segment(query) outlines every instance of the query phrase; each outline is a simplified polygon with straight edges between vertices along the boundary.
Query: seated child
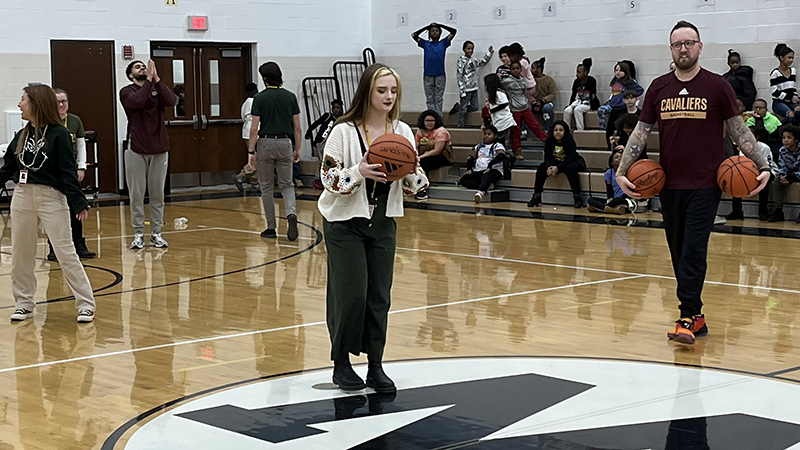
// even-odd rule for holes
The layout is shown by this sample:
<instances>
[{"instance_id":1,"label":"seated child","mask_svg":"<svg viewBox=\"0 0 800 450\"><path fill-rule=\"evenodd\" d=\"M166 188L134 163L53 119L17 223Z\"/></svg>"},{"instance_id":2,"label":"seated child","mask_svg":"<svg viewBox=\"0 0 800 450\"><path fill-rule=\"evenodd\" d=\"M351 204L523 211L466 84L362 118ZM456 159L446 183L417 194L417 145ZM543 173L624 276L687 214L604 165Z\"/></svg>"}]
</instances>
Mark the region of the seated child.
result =
<instances>
[{"instance_id":1,"label":"seated child","mask_svg":"<svg viewBox=\"0 0 800 450\"><path fill-rule=\"evenodd\" d=\"M467 171L461 178L459 182L461 185L470 189L477 189L474 197L475 203L480 203L484 196L491 186L501 180L505 171L504 164L506 160L505 149L502 143L497 141L498 131L494 126L490 125L483 128L483 142L477 145L467 160Z\"/></svg>"},{"instance_id":2,"label":"seated child","mask_svg":"<svg viewBox=\"0 0 800 450\"><path fill-rule=\"evenodd\" d=\"M770 184L774 181L779 172L778 166L773 159L771 149L767 143L769 140L769 134L765 128L757 128L751 125L750 129L758 141L758 147L762 152L770 167L771 171ZM768 220L768 217L769 183L763 190L759 192L759 220ZM744 218L741 198L732 198L732 212L726 216L726 220L736 220ZM739 154L742 155L741 151Z\"/></svg>"},{"instance_id":3,"label":"seated child","mask_svg":"<svg viewBox=\"0 0 800 450\"><path fill-rule=\"evenodd\" d=\"M610 167L605 173L604 177L606 185L607 197L605 201L593 197L589 199L587 208L589 212L598 212L621 215L635 212L638 205L636 201L626 196L616 181L616 170L618 169L622 156L622 151L615 149L610 158Z\"/></svg>"},{"instance_id":4,"label":"seated child","mask_svg":"<svg viewBox=\"0 0 800 450\"><path fill-rule=\"evenodd\" d=\"M769 139L765 143L776 150L780 149L781 137L778 130L782 124L780 119L768 111L768 105L765 99L756 99L753 104L752 116L746 120L747 127L754 127L760 130L765 129Z\"/></svg>"},{"instance_id":5,"label":"seated child","mask_svg":"<svg viewBox=\"0 0 800 450\"><path fill-rule=\"evenodd\" d=\"M790 185L800 181L800 152L798 152L798 141L800 141L800 127L791 124L784 126L781 130L783 147L779 150L779 158L778 165L779 171L777 176L771 187L774 191L775 209L768 219L769 222L778 222L784 220L784 215L782 207ZM800 224L800 215L795 221Z\"/></svg>"}]
</instances>

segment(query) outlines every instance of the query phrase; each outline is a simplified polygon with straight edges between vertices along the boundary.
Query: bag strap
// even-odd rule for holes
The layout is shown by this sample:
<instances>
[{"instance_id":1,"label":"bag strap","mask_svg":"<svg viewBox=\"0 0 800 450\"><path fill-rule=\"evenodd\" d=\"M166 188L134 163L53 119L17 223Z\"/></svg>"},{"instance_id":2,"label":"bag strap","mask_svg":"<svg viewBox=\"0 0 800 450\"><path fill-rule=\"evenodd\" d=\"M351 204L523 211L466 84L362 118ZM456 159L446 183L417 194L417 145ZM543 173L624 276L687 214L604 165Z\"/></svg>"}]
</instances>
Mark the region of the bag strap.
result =
<instances>
[{"instance_id":1,"label":"bag strap","mask_svg":"<svg viewBox=\"0 0 800 450\"><path fill-rule=\"evenodd\" d=\"M359 141L362 153L362 156L367 153L367 149L363 139L357 125L353 121L353 125L357 134Z\"/></svg>"}]
</instances>

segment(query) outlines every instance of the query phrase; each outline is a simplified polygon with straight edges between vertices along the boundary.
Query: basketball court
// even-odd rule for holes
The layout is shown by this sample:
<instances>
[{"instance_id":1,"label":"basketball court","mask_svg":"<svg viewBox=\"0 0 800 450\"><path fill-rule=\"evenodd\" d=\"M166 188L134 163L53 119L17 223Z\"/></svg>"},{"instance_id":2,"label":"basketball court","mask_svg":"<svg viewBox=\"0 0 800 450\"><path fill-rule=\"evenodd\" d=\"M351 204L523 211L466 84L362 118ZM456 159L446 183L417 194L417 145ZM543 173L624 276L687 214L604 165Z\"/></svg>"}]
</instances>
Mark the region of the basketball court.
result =
<instances>
[{"instance_id":1,"label":"basketball court","mask_svg":"<svg viewBox=\"0 0 800 450\"><path fill-rule=\"evenodd\" d=\"M128 250L132 236L128 205L109 201L92 210L84 228L88 243L100 256L84 262L98 299L95 323L76 324L74 304L57 264L46 262L46 240L40 240L35 318L16 324L0 320L0 336L7 344L0 352L0 449L313 448L698 448L674 443L683 435L706 441L709 448L799 449L800 362L793 330L800 303L798 227L792 222L769 224L750 219L715 228L709 247L709 267L703 296L710 334L691 347L670 342L664 336L677 316L675 285L659 213L628 217L593 215L568 207L527 208L518 203L494 203L482 209L467 201L406 201L406 216L399 220L393 296L385 368L398 384L397 397L382 398L369 390L348 394L331 388L328 333L325 322L326 252L313 190L305 189L297 202L301 237L293 243L285 239L286 220L279 221L277 240L260 238L264 222L259 198L226 192L174 197L166 206L164 234L170 249ZM10 227L5 213L0 287L10 293ZM14 305L9 294L0 307L10 315ZM173 219L187 217L186 229L174 229Z\"/></svg>"}]
</instances>

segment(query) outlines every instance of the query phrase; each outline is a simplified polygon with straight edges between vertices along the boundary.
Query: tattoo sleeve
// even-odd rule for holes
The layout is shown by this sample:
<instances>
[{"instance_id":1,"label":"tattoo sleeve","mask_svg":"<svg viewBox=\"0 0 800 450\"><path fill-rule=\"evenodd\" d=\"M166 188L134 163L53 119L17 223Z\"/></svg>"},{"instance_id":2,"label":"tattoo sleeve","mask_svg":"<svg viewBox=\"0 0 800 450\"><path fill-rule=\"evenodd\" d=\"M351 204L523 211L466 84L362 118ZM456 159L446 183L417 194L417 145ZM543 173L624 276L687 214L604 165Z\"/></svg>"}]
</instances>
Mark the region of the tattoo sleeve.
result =
<instances>
[{"instance_id":1,"label":"tattoo sleeve","mask_svg":"<svg viewBox=\"0 0 800 450\"><path fill-rule=\"evenodd\" d=\"M737 115L725 121L725 126L728 133L732 140L743 154L754 162L762 171L770 169L769 164L764 155L759 151L757 142L754 136L746 125L742 117Z\"/></svg>"},{"instance_id":2,"label":"tattoo sleeve","mask_svg":"<svg viewBox=\"0 0 800 450\"><path fill-rule=\"evenodd\" d=\"M616 173L617 176L625 176L629 167L637 160L646 144L652 128L652 124L647 124L642 122L638 122L628 141L625 149L618 169Z\"/></svg>"}]
</instances>

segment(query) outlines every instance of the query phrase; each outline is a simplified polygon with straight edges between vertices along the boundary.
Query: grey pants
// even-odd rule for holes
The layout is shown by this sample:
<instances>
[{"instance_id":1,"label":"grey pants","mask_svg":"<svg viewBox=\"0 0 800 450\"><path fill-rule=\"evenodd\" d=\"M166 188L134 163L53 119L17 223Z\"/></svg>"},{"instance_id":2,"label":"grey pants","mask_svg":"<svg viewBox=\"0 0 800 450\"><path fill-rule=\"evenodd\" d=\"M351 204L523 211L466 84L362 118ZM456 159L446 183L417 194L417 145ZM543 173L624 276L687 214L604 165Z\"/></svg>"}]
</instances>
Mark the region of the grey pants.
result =
<instances>
[{"instance_id":1,"label":"grey pants","mask_svg":"<svg viewBox=\"0 0 800 450\"><path fill-rule=\"evenodd\" d=\"M467 112L478 111L478 91L476 90L474 91L467 91L465 96L461 97L460 101L460 105L458 127L465 127L465 119Z\"/></svg>"},{"instance_id":2,"label":"grey pants","mask_svg":"<svg viewBox=\"0 0 800 450\"><path fill-rule=\"evenodd\" d=\"M137 233L143 233L145 220L144 201L145 189L149 194L151 233L161 233L163 221L164 203L164 190L168 164L168 153L155 154L149 155L139 154L129 149L125 151L126 180L129 192L132 225Z\"/></svg>"},{"instance_id":3,"label":"grey pants","mask_svg":"<svg viewBox=\"0 0 800 450\"><path fill-rule=\"evenodd\" d=\"M443 99L446 83L446 78L445 74L440 76L424 76L423 83L424 81L424 90L426 97L426 104L428 109L436 111L441 117L443 109Z\"/></svg>"},{"instance_id":4,"label":"grey pants","mask_svg":"<svg viewBox=\"0 0 800 450\"><path fill-rule=\"evenodd\" d=\"M259 138L256 145L257 153L257 170L258 178L261 189L261 196L268 229L276 229L276 219L274 205L274 176L277 172L278 185L283 198L286 216L296 213L296 205L293 178L293 152L291 140L287 138Z\"/></svg>"}]
</instances>

